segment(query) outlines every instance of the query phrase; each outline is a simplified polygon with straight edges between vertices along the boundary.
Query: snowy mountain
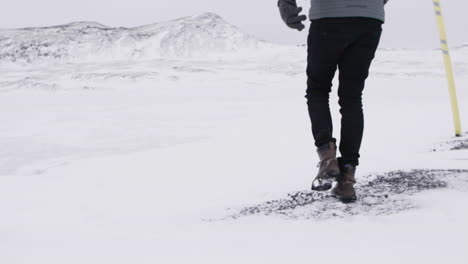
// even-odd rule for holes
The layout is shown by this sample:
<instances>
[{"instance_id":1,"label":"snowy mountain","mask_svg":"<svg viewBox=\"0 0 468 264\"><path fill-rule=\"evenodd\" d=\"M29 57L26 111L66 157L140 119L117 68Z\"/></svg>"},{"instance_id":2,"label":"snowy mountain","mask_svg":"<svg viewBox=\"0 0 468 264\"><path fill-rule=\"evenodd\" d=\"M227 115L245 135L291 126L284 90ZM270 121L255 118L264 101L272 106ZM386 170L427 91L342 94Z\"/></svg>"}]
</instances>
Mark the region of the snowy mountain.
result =
<instances>
[{"instance_id":1,"label":"snowy mountain","mask_svg":"<svg viewBox=\"0 0 468 264\"><path fill-rule=\"evenodd\" d=\"M77 61L86 61L140 59L149 59L169 57L192 57L235 52L242 50L254 49L267 44L249 35L242 32L236 27L228 23L219 16L212 13L204 13L202 14L149 25L131 28L113 28L94 22L78 22L62 25L46 27L13 29L6 29L0 30L0 62L36 62L46 60Z\"/></svg>"}]
</instances>

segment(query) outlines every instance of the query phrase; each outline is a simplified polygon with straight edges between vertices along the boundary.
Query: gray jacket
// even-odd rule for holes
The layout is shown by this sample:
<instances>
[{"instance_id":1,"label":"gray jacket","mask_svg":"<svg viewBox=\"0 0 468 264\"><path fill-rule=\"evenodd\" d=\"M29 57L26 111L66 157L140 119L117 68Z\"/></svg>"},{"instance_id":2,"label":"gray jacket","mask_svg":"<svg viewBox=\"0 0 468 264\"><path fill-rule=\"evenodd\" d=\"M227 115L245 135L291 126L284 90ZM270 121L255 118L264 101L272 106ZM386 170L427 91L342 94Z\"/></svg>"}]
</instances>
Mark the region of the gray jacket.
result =
<instances>
[{"instance_id":1,"label":"gray jacket","mask_svg":"<svg viewBox=\"0 0 468 264\"><path fill-rule=\"evenodd\" d=\"M311 0L311 6L309 14L309 19L316 19L330 17L366 17L378 19L384 22L385 20L384 2L388 2L383 0Z\"/></svg>"}]
</instances>

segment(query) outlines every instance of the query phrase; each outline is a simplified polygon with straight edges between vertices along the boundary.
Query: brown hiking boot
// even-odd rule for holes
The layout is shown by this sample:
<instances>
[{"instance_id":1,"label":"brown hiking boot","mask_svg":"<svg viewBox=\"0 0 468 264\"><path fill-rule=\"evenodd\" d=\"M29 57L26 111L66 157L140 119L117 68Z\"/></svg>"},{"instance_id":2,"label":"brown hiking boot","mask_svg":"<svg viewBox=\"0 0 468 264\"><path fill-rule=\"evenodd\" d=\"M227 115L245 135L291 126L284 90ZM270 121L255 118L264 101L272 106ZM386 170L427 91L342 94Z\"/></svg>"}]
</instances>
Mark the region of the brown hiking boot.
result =
<instances>
[{"instance_id":1,"label":"brown hiking boot","mask_svg":"<svg viewBox=\"0 0 468 264\"><path fill-rule=\"evenodd\" d=\"M346 164L341 167L341 174L337 180L337 184L331 191L332 195L339 199L343 202L351 202L357 200L356 192L354 188L354 184L356 183L355 176L356 167L350 164Z\"/></svg>"},{"instance_id":2,"label":"brown hiking boot","mask_svg":"<svg viewBox=\"0 0 468 264\"><path fill-rule=\"evenodd\" d=\"M333 142L329 142L329 143L318 148L317 147L317 152L319 156L320 160L318 165L319 169L318 173L315 179L313 180L311 189L317 191L325 191L331 189L332 185L336 178L340 176L340 171L337 158L336 157L336 144Z\"/></svg>"}]
</instances>

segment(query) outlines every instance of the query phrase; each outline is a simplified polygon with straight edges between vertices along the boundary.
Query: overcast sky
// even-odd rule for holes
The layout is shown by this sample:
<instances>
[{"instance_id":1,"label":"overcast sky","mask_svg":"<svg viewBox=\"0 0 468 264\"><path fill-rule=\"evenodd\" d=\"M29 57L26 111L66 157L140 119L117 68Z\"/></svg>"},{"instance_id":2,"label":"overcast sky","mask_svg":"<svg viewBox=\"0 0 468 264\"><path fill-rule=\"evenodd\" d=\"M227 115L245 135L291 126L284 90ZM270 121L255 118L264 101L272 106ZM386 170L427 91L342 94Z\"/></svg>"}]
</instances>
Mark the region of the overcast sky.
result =
<instances>
[{"instance_id":1,"label":"overcast sky","mask_svg":"<svg viewBox=\"0 0 468 264\"><path fill-rule=\"evenodd\" d=\"M231 23L239 27L245 32L255 35L262 39L275 42L299 44L305 43L306 31L300 33L289 29L281 22L275 0L170 0L81 0L77 1L57 0L2 0L0 11L0 28L7 28L54 25L77 21L94 21L111 26L123 26L128 27L152 23L208 11L217 13ZM386 7L387 15L381 46L386 47L438 47L439 44L432 4L432 0L390 0ZM468 1L462 0L441 0L446 22L450 45L459 45L468 42ZM303 6L307 12L309 6L309 0L298 0L298 4Z\"/></svg>"}]
</instances>

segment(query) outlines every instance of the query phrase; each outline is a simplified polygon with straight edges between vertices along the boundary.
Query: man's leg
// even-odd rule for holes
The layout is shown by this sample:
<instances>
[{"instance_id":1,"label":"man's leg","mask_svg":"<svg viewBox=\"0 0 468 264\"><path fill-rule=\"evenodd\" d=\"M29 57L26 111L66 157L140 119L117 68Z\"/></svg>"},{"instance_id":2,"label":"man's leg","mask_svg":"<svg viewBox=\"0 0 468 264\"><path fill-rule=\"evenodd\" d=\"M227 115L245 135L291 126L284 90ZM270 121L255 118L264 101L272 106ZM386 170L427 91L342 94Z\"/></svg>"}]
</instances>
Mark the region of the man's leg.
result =
<instances>
[{"instance_id":1,"label":"man's leg","mask_svg":"<svg viewBox=\"0 0 468 264\"><path fill-rule=\"evenodd\" d=\"M329 95L332 85L332 81L336 71L339 59L345 47L342 35L339 28L335 25L329 25L330 19L316 20L312 21L309 32L308 39L307 76L308 78L306 95L309 115L311 120L312 127L312 131L315 141L315 145L319 147L332 142L337 142L333 135L333 128L329 105Z\"/></svg>"},{"instance_id":2,"label":"man's leg","mask_svg":"<svg viewBox=\"0 0 468 264\"><path fill-rule=\"evenodd\" d=\"M356 166L359 164L360 150L364 127L364 118L362 104L362 92L369 73L369 68L374 57L380 38L382 29L380 21L372 19L364 19L353 21L354 26L353 29L358 37L346 48L339 62L339 86L338 90L341 118L341 139L339 148L342 156L340 161L344 164L349 164Z\"/></svg>"},{"instance_id":3,"label":"man's leg","mask_svg":"<svg viewBox=\"0 0 468 264\"><path fill-rule=\"evenodd\" d=\"M332 188L332 184L340 175L340 171L336 154L336 139L333 138L333 134L332 120L329 105L329 94L331 90L332 82L341 55L346 45L348 34L343 34L342 19L321 19L312 21L308 39L308 65L307 69L308 83L306 96L308 105L308 109L312 125L312 130L318 155L320 160L318 173L312 183L312 190L321 191L325 191Z\"/></svg>"}]
</instances>

